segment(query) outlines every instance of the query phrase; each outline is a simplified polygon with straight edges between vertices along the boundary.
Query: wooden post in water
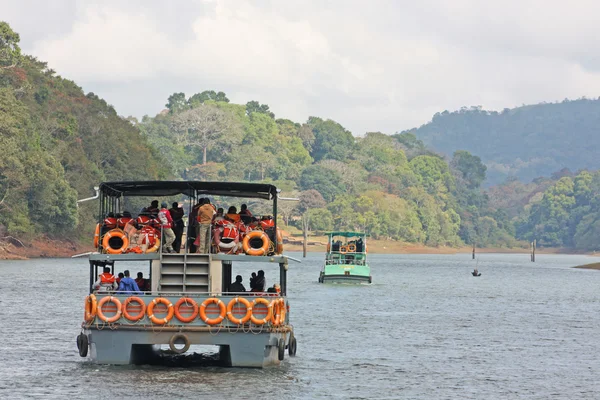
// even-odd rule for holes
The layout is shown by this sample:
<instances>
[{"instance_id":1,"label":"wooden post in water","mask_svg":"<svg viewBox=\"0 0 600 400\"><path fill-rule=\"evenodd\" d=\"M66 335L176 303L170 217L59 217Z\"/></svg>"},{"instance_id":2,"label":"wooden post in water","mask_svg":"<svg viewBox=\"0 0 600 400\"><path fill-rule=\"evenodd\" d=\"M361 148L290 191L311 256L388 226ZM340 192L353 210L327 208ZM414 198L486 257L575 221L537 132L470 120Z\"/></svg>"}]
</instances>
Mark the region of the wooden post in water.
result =
<instances>
[{"instance_id":1,"label":"wooden post in water","mask_svg":"<svg viewBox=\"0 0 600 400\"><path fill-rule=\"evenodd\" d=\"M475 257L475 244L473 241L472 254L472 258L474 261Z\"/></svg>"},{"instance_id":2,"label":"wooden post in water","mask_svg":"<svg viewBox=\"0 0 600 400\"><path fill-rule=\"evenodd\" d=\"M303 258L306 258L307 250L307 233L309 226L309 218L306 212L302 216L303 236Z\"/></svg>"},{"instance_id":3,"label":"wooden post in water","mask_svg":"<svg viewBox=\"0 0 600 400\"><path fill-rule=\"evenodd\" d=\"M535 262L535 258L536 244L536 239L534 239L532 249L532 262Z\"/></svg>"}]
</instances>

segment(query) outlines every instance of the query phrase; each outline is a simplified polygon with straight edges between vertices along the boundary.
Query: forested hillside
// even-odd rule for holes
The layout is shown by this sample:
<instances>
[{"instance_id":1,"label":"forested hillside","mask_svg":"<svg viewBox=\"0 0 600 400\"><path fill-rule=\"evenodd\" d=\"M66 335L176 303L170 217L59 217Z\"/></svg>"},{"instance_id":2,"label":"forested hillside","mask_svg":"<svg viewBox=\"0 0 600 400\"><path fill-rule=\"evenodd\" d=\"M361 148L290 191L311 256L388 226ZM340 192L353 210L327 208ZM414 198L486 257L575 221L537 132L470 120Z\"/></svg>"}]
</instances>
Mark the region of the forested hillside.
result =
<instances>
[{"instance_id":1,"label":"forested hillside","mask_svg":"<svg viewBox=\"0 0 600 400\"><path fill-rule=\"evenodd\" d=\"M411 131L428 145L443 153L450 154L459 149L463 149L480 156L488 168L488 184L496 184L502 182L507 176L515 176L525 182L541 176L549 176L554 172L566 167L572 170L600 168L600 162L596 154L596 149L600 144L600 99L580 99L572 101L566 100L560 103L546 103L519 107L498 112L483 110L479 107L463 108L459 111L453 112L446 111L435 114L431 122Z\"/></svg>"},{"instance_id":2,"label":"forested hillside","mask_svg":"<svg viewBox=\"0 0 600 400\"><path fill-rule=\"evenodd\" d=\"M537 238L540 245L595 249L600 245L600 172L584 172L573 175L568 169L526 184L514 178L485 191L480 188L489 171L478 156L460 148L470 148L464 132L480 135L480 145L490 154L504 157L510 149L498 151L498 137L483 138L480 128L490 125L487 121L504 120L506 130L525 108L497 114L475 110L438 114L432 123L416 131L420 134L446 120L455 124L454 134L465 139L449 157L437 154L410 132L389 135L374 131L356 137L336 121L314 116L301 123L276 117L268 105L253 100L243 104L232 104L225 93L209 90L190 95L175 93L165 100L165 110L154 116L120 118L115 109L92 93L85 94L75 83L60 76L40 60L20 53L18 36L6 23L0 23L0 238L10 235L25 240L42 236L90 241L98 207L93 201L78 206L75 200L93 195L93 186L105 180L177 179L270 182L283 189L286 196L297 196L301 202L279 202L279 211L284 228L307 226L310 231L319 232L335 229L366 231L373 238L440 246L467 245L513 247ZM574 127L588 127L595 101L583 100L547 107L574 107L572 116L561 108L565 121L578 115L584 122ZM567 153L555 127L553 138L538 140L546 148L554 140L551 154ZM514 154L525 157L528 151L515 147ZM589 135L587 146L592 148L595 138ZM541 117L539 127L548 125Z\"/></svg>"},{"instance_id":3,"label":"forested hillside","mask_svg":"<svg viewBox=\"0 0 600 400\"><path fill-rule=\"evenodd\" d=\"M0 146L2 153L0 160L0 230L21 238L43 235L78 238L97 208L95 204L77 208L76 199L93 195L93 186L103 180L142 178L155 179L166 177L169 171L159 155L129 122L119 117L112 107L92 93L85 94L75 83L59 76L43 62L34 57L21 54L18 35L5 23L0 22Z\"/></svg>"}]
</instances>

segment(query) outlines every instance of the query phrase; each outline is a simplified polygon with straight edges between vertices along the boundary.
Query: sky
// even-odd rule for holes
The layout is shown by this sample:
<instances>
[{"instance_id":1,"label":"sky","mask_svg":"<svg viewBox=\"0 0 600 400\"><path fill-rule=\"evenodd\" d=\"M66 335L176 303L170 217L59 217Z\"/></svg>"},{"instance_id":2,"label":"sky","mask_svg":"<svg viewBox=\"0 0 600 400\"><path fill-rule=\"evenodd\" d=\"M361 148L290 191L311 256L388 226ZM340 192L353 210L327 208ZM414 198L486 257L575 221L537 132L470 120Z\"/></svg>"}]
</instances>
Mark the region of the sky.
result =
<instances>
[{"instance_id":1,"label":"sky","mask_svg":"<svg viewBox=\"0 0 600 400\"><path fill-rule=\"evenodd\" d=\"M478 106L495 111L531 103L600 96L600 2L588 0L487 0L255 0L251 1L233 0L51 0L0 0L0 17L20 34L22 51L45 61L63 77L74 80L86 92L94 92L114 106L121 116L152 116L163 110L170 93L183 92L188 96L206 90L224 91L232 102L244 104L252 99L268 104L277 117L303 123L311 116L333 119L357 135L376 130L389 134L426 124L436 112L457 110L464 106Z\"/></svg>"}]
</instances>

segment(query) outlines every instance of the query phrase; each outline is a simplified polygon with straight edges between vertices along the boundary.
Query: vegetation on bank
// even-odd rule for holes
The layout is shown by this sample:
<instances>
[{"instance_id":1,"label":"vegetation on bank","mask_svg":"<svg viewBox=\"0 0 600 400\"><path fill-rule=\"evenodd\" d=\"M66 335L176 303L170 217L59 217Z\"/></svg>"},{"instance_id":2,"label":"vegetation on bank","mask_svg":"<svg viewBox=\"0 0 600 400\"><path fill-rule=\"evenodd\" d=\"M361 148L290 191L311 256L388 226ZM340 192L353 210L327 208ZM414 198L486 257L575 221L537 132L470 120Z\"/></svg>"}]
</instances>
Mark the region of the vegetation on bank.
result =
<instances>
[{"instance_id":1,"label":"vegetation on bank","mask_svg":"<svg viewBox=\"0 0 600 400\"><path fill-rule=\"evenodd\" d=\"M75 83L59 76L43 62L20 53L18 35L5 23L0 23L0 144L4 150L0 163L0 237L10 235L25 239L41 235L90 239L97 207L89 202L77 207L76 199L90 196L98 182L109 180L176 179L272 182L284 190L286 196L298 196L301 202L281 202L279 211L283 224L318 232L336 229L366 231L372 238L432 246L514 247L536 238L540 245L594 249L597 242L598 172L582 172L574 175L567 171L526 184L513 179L487 190L481 189L488 170L479 157L464 150L456 150L450 159L435 153L411 132L389 135L371 131L358 138L334 120L312 117L302 123L276 117L267 105L254 100L244 104L232 104L224 92L206 91L189 96L176 92L166 100L166 109L154 117L146 116L141 119L120 117L113 107L92 93L85 94Z\"/></svg>"}]
</instances>

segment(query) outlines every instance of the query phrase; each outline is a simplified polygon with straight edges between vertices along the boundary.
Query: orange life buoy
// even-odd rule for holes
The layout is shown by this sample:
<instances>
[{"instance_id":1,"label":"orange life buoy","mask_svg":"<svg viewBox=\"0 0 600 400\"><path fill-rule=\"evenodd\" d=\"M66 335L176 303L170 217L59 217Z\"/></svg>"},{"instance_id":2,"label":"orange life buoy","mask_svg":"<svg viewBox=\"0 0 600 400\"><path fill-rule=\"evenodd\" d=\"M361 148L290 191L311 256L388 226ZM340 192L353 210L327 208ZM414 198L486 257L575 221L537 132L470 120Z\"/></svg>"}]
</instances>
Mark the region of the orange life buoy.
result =
<instances>
[{"instance_id":1,"label":"orange life buoy","mask_svg":"<svg viewBox=\"0 0 600 400\"><path fill-rule=\"evenodd\" d=\"M226 307L223 301L217 298L213 297L207 299L202 302L200 308L199 313L200 319L204 322L209 325L214 325L218 324L222 322L226 315ZM218 317L210 319L206 316L206 308L209 304L213 304L213 303L217 305L220 309L220 313Z\"/></svg>"},{"instance_id":2,"label":"orange life buoy","mask_svg":"<svg viewBox=\"0 0 600 400\"><path fill-rule=\"evenodd\" d=\"M267 254L269 248L270 240L267 234L262 231L251 231L244 237L243 242L243 248L244 252L248 255L255 256L262 256ZM261 247L257 248L251 246L250 241L254 239L261 239L262 243Z\"/></svg>"},{"instance_id":3,"label":"orange life buoy","mask_svg":"<svg viewBox=\"0 0 600 400\"><path fill-rule=\"evenodd\" d=\"M106 296L99 301L97 305L97 314L98 318L107 323L112 323L117 321L121 317L122 311L121 312L122 307L121 303L116 297L110 296ZM109 302L114 303L117 309L116 314L111 317L106 317L102 310L102 306Z\"/></svg>"},{"instance_id":4,"label":"orange life buoy","mask_svg":"<svg viewBox=\"0 0 600 400\"><path fill-rule=\"evenodd\" d=\"M285 303L283 299L279 298L272 301L273 308L272 325L277 326L281 325L285 316Z\"/></svg>"},{"instance_id":5,"label":"orange life buoy","mask_svg":"<svg viewBox=\"0 0 600 400\"><path fill-rule=\"evenodd\" d=\"M251 318L250 318L253 324L258 325L262 325L266 323L270 320L271 320L273 314L272 303L267 300L268 299L260 298L256 298L252 303L252 310ZM254 317L254 311L256 308L257 303L258 304L262 304L266 306L267 308L267 315L264 319L259 319Z\"/></svg>"},{"instance_id":6,"label":"orange life buoy","mask_svg":"<svg viewBox=\"0 0 600 400\"><path fill-rule=\"evenodd\" d=\"M146 249L146 253L149 253L156 252L160 249L161 243L160 239L159 238L155 238L155 240L154 245Z\"/></svg>"},{"instance_id":7,"label":"orange life buoy","mask_svg":"<svg viewBox=\"0 0 600 400\"><path fill-rule=\"evenodd\" d=\"M120 254L124 253L127 249L129 245L129 240L126 234L122 230L118 229L112 229L104 235L102 242L103 247L108 254ZM122 242L121 247L117 248L110 247L110 238L119 238Z\"/></svg>"},{"instance_id":8,"label":"orange life buoy","mask_svg":"<svg viewBox=\"0 0 600 400\"><path fill-rule=\"evenodd\" d=\"M139 297L133 296L128 298L123 302L122 309L122 313L125 318L131 321L138 321L143 318L146 312L146 305L144 301ZM141 310L138 314L132 315L128 312L127 307L132 301L141 305Z\"/></svg>"},{"instance_id":9,"label":"orange life buoy","mask_svg":"<svg viewBox=\"0 0 600 400\"><path fill-rule=\"evenodd\" d=\"M240 325L244 324L249 321L252 315L252 306L250 302L246 298L242 297L236 297L231 300L228 304L227 309L227 316L230 321L236 325ZM246 313L244 317L240 318L235 317L232 312L233 308L237 303L242 303L246 308Z\"/></svg>"},{"instance_id":10,"label":"orange life buoy","mask_svg":"<svg viewBox=\"0 0 600 400\"><path fill-rule=\"evenodd\" d=\"M187 297L181 297L176 303L174 308L174 312L177 319L182 322L187 323L191 322L197 317L199 308L197 302L191 298ZM191 305L193 308L192 315L185 317L180 313L180 307L185 304L186 305Z\"/></svg>"},{"instance_id":11,"label":"orange life buoy","mask_svg":"<svg viewBox=\"0 0 600 400\"><path fill-rule=\"evenodd\" d=\"M356 250L356 245L354 243L350 243L349 245L348 243L347 250L349 252L355 252Z\"/></svg>"},{"instance_id":12,"label":"orange life buoy","mask_svg":"<svg viewBox=\"0 0 600 400\"><path fill-rule=\"evenodd\" d=\"M91 294L86 297L84 307L84 319L86 322L90 322L95 318L97 311L97 300L95 294Z\"/></svg>"},{"instance_id":13,"label":"orange life buoy","mask_svg":"<svg viewBox=\"0 0 600 400\"><path fill-rule=\"evenodd\" d=\"M99 244L100 232L101 227L99 223L96 225L95 232L93 242L95 248L97 249Z\"/></svg>"},{"instance_id":14,"label":"orange life buoy","mask_svg":"<svg viewBox=\"0 0 600 400\"><path fill-rule=\"evenodd\" d=\"M345 254L347 251L347 250L346 246L340 246L339 251L341 254Z\"/></svg>"},{"instance_id":15,"label":"orange life buoy","mask_svg":"<svg viewBox=\"0 0 600 400\"><path fill-rule=\"evenodd\" d=\"M326 248L326 252L327 252L329 253L331 249L331 247L330 243L328 243Z\"/></svg>"},{"instance_id":16,"label":"orange life buoy","mask_svg":"<svg viewBox=\"0 0 600 400\"><path fill-rule=\"evenodd\" d=\"M160 297L152 300L152 301L147 307L147 313L149 318L154 324L161 325L167 324L172 318L174 314L173 304L167 299L162 297ZM160 304L158 303L164 304L167 308L167 316L163 318L159 318L155 316L153 312L155 305Z\"/></svg>"}]
</instances>

